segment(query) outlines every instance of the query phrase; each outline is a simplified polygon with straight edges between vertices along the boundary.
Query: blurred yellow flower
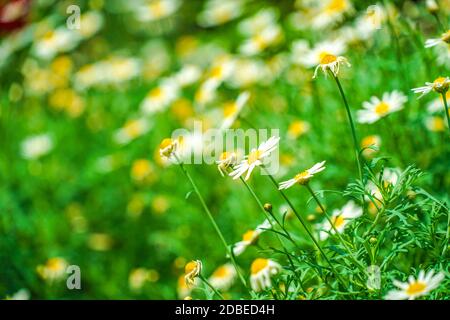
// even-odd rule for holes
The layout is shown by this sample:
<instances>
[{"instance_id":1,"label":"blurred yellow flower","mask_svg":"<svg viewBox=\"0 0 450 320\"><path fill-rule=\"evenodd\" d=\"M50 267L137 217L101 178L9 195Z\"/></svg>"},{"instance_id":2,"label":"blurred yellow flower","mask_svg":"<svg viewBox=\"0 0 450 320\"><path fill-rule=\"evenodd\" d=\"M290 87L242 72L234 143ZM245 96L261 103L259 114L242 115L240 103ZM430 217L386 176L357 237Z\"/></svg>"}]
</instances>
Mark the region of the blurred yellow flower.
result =
<instances>
[{"instance_id":1,"label":"blurred yellow flower","mask_svg":"<svg viewBox=\"0 0 450 320\"><path fill-rule=\"evenodd\" d=\"M52 282L52 281L61 280L66 274L66 269L68 265L67 261L63 258L59 257L55 257L48 259L44 265L38 265L36 269L37 272L42 279Z\"/></svg>"},{"instance_id":2,"label":"blurred yellow flower","mask_svg":"<svg viewBox=\"0 0 450 320\"><path fill-rule=\"evenodd\" d=\"M113 244L113 240L110 235L103 233L94 233L89 236L88 241L87 243L89 248L96 251L107 251L111 249Z\"/></svg>"}]
</instances>

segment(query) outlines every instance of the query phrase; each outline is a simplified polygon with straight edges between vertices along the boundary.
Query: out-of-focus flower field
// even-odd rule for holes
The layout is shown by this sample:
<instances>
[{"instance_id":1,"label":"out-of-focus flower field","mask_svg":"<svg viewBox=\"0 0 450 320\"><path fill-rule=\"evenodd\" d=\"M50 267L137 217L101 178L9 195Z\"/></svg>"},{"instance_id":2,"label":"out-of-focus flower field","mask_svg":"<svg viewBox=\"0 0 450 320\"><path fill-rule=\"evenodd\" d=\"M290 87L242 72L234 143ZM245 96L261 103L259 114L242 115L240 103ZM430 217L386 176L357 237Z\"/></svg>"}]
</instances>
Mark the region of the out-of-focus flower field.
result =
<instances>
[{"instance_id":1,"label":"out-of-focus flower field","mask_svg":"<svg viewBox=\"0 0 450 320\"><path fill-rule=\"evenodd\" d=\"M89 0L83 1L13 0L0 3L0 298L39 299L450 299L449 249L450 131L446 103L450 101L450 5L449 1L251 0ZM204 143L201 135L192 134L179 140L167 138L178 128L193 129L196 122L204 129L279 129L279 136L261 141L258 150L233 150L216 156L217 164L185 164L180 149L196 152ZM78 266L81 273L81 290L67 288L68 266ZM264 159L277 150L280 168L272 176L264 175Z\"/></svg>"}]
</instances>

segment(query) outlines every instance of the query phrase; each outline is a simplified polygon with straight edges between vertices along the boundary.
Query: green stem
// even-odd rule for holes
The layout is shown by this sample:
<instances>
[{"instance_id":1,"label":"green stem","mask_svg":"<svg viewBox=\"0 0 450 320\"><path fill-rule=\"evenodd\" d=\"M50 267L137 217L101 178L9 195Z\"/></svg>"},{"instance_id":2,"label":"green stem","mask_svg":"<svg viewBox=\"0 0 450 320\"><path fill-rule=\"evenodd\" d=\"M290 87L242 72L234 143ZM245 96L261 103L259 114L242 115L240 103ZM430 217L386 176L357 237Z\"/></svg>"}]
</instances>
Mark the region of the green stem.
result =
<instances>
[{"instance_id":1,"label":"green stem","mask_svg":"<svg viewBox=\"0 0 450 320\"><path fill-rule=\"evenodd\" d=\"M446 92L442 93L442 95L445 111L444 109L447 121L449 133L450 131L450 118L449 114L448 105L446 97L446 93L444 93Z\"/></svg>"},{"instance_id":2,"label":"green stem","mask_svg":"<svg viewBox=\"0 0 450 320\"><path fill-rule=\"evenodd\" d=\"M307 226L305 222L283 191L278 189L278 184L277 182L271 174L264 168L264 169L277 190L288 204L293 211L299 221L312 241L328 264L338 280L344 288L348 289L345 283L341 278L339 274L336 270L331 262L328 258L323 250L320 245L315 238L312 233Z\"/></svg>"},{"instance_id":3,"label":"green stem","mask_svg":"<svg viewBox=\"0 0 450 320\"><path fill-rule=\"evenodd\" d=\"M332 73L331 73L333 76L335 80L339 90L341 96L344 103L348 119L350 125L353 142L354 146L355 156L357 164L359 175L360 180L362 181L362 175L363 177L360 158L358 142L354 122L351 113L350 108L345 95L343 89L337 76L336 76Z\"/></svg>"},{"instance_id":4,"label":"green stem","mask_svg":"<svg viewBox=\"0 0 450 320\"><path fill-rule=\"evenodd\" d=\"M305 184L305 186L308 190L320 208L323 213L330 224L335 233L346 250L356 264L360 269L362 271L364 271L364 267L357 259L354 255L353 253L347 245L345 241L342 237L331 219L320 201L317 196L312 189L309 184Z\"/></svg>"},{"instance_id":5,"label":"green stem","mask_svg":"<svg viewBox=\"0 0 450 320\"><path fill-rule=\"evenodd\" d=\"M273 214L271 210L267 211L257 195L247 182L241 177L241 180L247 188L254 198L260 208L264 213L264 214L274 230L274 226L272 222L267 214L269 212L270 215L276 222L284 232L284 233L289 240L297 247L299 247L298 246L287 231L285 229L279 222ZM288 259L292 269L297 278L298 278L298 276L295 272L295 266L292 260L288 251L284 245L283 242L278 234L276 234L276 236Z\"/></svg>"},{"instance_id":6,"label":"green stem","mask_svg":"<svg viewBox=\"0 0 450 320\"><path fill-rule=\"evenodd\" d=\"M241 273L233 255L223 235L220 230L204 200L195 183L181 161L176 157L178 163L184 174L190 182L202 205L202 206L215 230L224 246L228 255L229 255L231 260L242 283L247 288L245 280Z\"/></svg>"}]
</instances>

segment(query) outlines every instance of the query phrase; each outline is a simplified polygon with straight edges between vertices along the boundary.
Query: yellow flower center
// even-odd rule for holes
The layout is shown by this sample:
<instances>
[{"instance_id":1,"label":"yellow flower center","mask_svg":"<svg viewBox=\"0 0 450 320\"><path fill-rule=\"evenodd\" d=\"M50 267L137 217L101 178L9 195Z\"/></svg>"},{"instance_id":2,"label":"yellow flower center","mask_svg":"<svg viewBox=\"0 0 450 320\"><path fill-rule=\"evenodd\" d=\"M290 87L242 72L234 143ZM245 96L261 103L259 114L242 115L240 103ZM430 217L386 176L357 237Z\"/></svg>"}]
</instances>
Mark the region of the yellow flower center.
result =
<instances>
[{"instance_id":1,"label":"yellow flower center","mask_svg":"<svg viewBox=\"0 0 450 320\"><path fill-rule=\"evenodd\" d=\"M185 267L185 274L189 274L190 273L197 268L197 264L198 265L196 261L191 261L187 263Z\"/></svg>"},{"instance_id":2,"label":"yellow flower center","mask_svg":"<svg viewBox=\"0 0 450 320\"><path fill-rule=\"evenodd\" d=\"M364 138L363 139L361 143L361 144L363 148L367 148L371 146L376 145L378 141L377 136L373 135L372 135Z\"/></svg>"},{"instance_id":3,"label":"yellow flower center","mask_svg":"<svg viewBox=\"0 0 450 320\"><path fill-rule=\"evenodd\" d=\"M344 217L341 215L335 217L333 217L332 220L334 227L337 228L341 227L344 223L345 221Z\"/></svg>"},{"instance_id":4,"label":"yellow flower center","mask_svg":"<svg viewBox=\"0 0 450 320\"><path fill-rule=\"evenodd\" d=\"M225 266L221 266L214 271L212 276L218 278L224 278L228 276L229 274L229 269Z\"/></svg>"},{"instance_id":5,"label":"yellow flower center","mask_svg":"<svg viewBox=\"0 0 450 320\"><path fill-rule=\"evenodd\" d=\"M325 65L336 62L337 61L337 57L335 55L329 54L325 54L321 57L320 62L320 64L323 65Z\"/></svg>"},{"instance_id":6,"label":"yellow flower center","mask_svg":"<svg viewBox=\"0 0 450 320\"><path fill-rule=\"evenodd\" d=\"M139 179L138 180L143 178L151 172L151 168L150 163L148 160L144 159L139 159L134 162L132 169L132 175L135 179Z\"/></svg>"},{"instance_id":7,"label":"yellow flower center","mask_svg":"<svg viewBox=\"0 0 450 320\"><path fill-rule=\"evenodd\" d=\"M445 42L448 43L450 43L450 30L447 31L447 32L443 34L441 39Z\"/></svg>"},{"instance_id":8,"label":"yellow flower center","mask_svg":"<svg viewBox=\"0 0 450 320\"><path fill-rule=\"evenodd\" d=\"M450 84L447 80L448 79L443 77L439 77L433 81L433 90L439 93L445 93L448 91Z\"/></svg>"},{"instance_id":9,"label":"yellow flower center","mask_svg":"<svg viewBox=\"0 0 450 320\"><path fill-rule=\"evenodd\" d=\"M388 104L386 102L382 101L375 107L375 112L379 115L381 116L387 114L390 108Z\"/></svg>"},{"instance_id":10,"label":"yellow flower center","mask_svg":"<svg viewBox=\"0 0 450 320\"><path fill-rule=\"evenodd\" d=\"M242 239L244 240L242 241L252 241L254 236L255 232L254 230L247 230L249 231L245 232Z\"/></svg>"},{"instance_id":11,"label":"yellow flower center","mask_svg":"<svg viewBox=\"0 0 450 320\"><path fill-rule=\"evenodd\" d=\"M162 142L161 141L159 148L162 149L160 150L165 149L173 144L173 140L169 138L164 139Z\"/></svg>"},{"instance_id":12,"label":"yellow flower center","mask_svg":"<svg viewBox=\"0 0 450 320\"><path fill-rule=\"evenodd\" d=\"M161 2L163 1L154 1L150 4L149 5L149 9L153 14L154 16L159 17L163 16L165 12L163 3Z\"/></svg>"},{"instance_id":13,"label":"yellow flower center","mask_svg":"<svg viewBox=\"0 0 450 320\"><path fill-rule=\"evenodd\" d=\"M154 99L158 99L162 97L163 95L163 90L159 87L158 87L154 88L154 89L150 91L149 96Z\"/></svg>"},{"instance_id":14,"label":"yellow flower center","mask_svg":"<svg viewBox=\"0 0 450 320\"><path fill-rule=\"evenodd\" d=\"M220 155L219 159L222 160L226 160L230 155L230 153L228 152L224 152Z\"/></svg>"},{"instance_id":15,"label":"yellow flower center","mask_svg":"<svg viewBox=\"0 0 450 320\"><path fill-rule=\"evenodd\" d=\"M217 23L224 23L228 21L232 18L232 14L230 10L226 9L220 9L222 10L217 10L214 15L215 19Z\"/></svg>"},{"instance_id":16,"label":"yellow flower center","mask_svg":"<svg viewBox=\"0 0 450 320\"><path fill-rule=\"evenodd\" d=\"M257 48L261 50L265 48L267 46L267 42L263 36L259 34L253 38L253 40Z\"/></svg>"},{"instance_id":17,"label":"yellow flower center","mask_svg":"<svg viewBox=\"0 0 450 320\"><path fill-rule=\"evenodd\" d=\"M223 73L223 67L219 65L220 66L216 66L212 68L210 72L210 76L213 78L221 78Z\"/></svg>"},{"instance_id":18,"label":"yellow flower center","mask_svg":"<svg viewBox=\"0 0 450 320\"><path fill-rule=\"evenodd\" d=\"M288 132L291 136L296 137L297 137L305 133L308 129L308 125L306 122L302 121L295 121L289 126L288 131Z\"/></svg>"},{"instance_id":19,"label":"yellow flower center","mask_svg":"<svg viewBox=\"0 0 450 320\"><path fill-rule=\"evenodd\" d=\"M50 258L47 262L46 266L49 270L54 271L59 271L64 267L64 263L63 259L59 258Z\"/></svg>"},{"instance_id":20,"label":"yellow flower center","mask_svg":"<svg viewBox=\"0 0 450 320\"><path fill-rule=\"evenodd\" d=\"M304 171L300 173L295 176L294 178L297 182L301 184L305 183L310 179L306 177L310 176L309 175L309 173L307 171Z\"/></svg>"},{"instance_id":21,"label":"yellow flower center","mask_svg":"<svg viewBox=\"0 0 450 320\"><path fill-rule=\"evenodd\" d=\"M228 102L230 103L225 104L223 111L224 117L229 117L236 113L237 111L237 107L236 103L232 102Z\"/></svg>"},{"instance_id":22,"label":"yellow flower center","mask_svg":"<svg viewBox=\"0 0 450 320\"><path fill-rule=\"evenodd\" d=\"M426 288L426 284L422 282L412 282L414 283L410 284L406 290L406 293L409 295L414 295L422 293Z\"/></svg>"},{"instance_id":23,"label":"yellow flower center","mask_svg":"<svg viewBox=\"0 0 450 320\"><path fill-rule=\"evenodd\" d=\"M434 117L431 119L430 126L431 130L434 131L444 131L445 127L444 121L442 118L438 117Z\"/></svg>"},{"instance_id":24,"label":"yellow flower center","mask_svg":"<svg viewBox=\"0 0 450 320\"><path fill-rule=\"evenodd\" d=\"M251 266L251 273L252 275L256 274L267 267L269 263L269 261L268 259L258 258L254 260Z\"/></svg>"},{"instance_id":25,"label":"yellow flower center","mask_svg":"<svg viewBox=\"0 0 450 320\"><path fill-rule=\"evenodd\" d=\"M335 13L344 11L346 7L346 0L331 0L326 7L326 11L330 13Z\"/></svg>"},{"instance_id":26,"label":"yellow flower center","mask_svg":"<svg viewBox=\"0 0 450 320\"><path fill-rule=\"evenodd\" d=\"M255 162L259 159L261 155L261 151L259 150L255 150L251 152L250 153L247 160L248 164L251 164Z\"/></svg>"}]
</instances>

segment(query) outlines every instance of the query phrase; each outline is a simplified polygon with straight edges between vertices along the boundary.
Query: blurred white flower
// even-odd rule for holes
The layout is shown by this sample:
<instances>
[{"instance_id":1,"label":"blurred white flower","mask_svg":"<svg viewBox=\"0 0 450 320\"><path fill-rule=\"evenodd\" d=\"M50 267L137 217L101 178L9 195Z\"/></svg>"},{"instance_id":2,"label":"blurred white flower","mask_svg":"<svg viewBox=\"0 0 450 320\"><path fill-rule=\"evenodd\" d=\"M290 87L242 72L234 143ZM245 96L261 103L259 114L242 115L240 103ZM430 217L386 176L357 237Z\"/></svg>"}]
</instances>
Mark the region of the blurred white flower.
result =
<instances>
[{"instance_id":1,"label":"blurred white flower","mask_svg":"<svg viewBox=\"0 0 450 320\"><path fill-rule=\"evenodd\" d=\"M230 128L236 120L240 113L243 108L249 99L250 95L249 92L245 91L240 94L237 98L235 102L232 102L225 105L223 112L223 116L224 116L222 124L220 128L223 130L226 129Z\"/></svg>"},{"instance_id":2,"label":"blurred white flower","mask_svg":"<svg viewBox=\"0 0 450 320\"><path fill-rule=\"evenodd\" d=\"M396 280L393 281L393 283L398 289L389 291L385 298L387 300L406 300L404 299L413 300L419 297L426 295L431 291L437 288L442 281L445 277L445 275L442 271L436 274L434 270L430 270L426 274L424 270L420 270L417 280L413 275L409 276L408 281L404 283Z\"/></svg>"},{"instance_id":3,"label":"blurred white flower","mask_svg":"<svg viewBox=\"0 0 450 320\"><path fill-rule=\"evenodd\" d=\"M367 123L371 124L388 115L399 110L403 109L404 104L407 100L407 97L399 91L395 90L393 91L384 93L381 99L377 97L373 96L370 100L363 103L363 110L359 110L357 113L357 118L359 123Z\"/></svg>"},{"instance_id":4,"label":"blurred white flower","mask_svg":"<svg viewBox=\"0 0 450 320\"><path fill-rule=\"evenodd\" d=\"M217 268L209 278L208 281L212 286L218 290L225 291L229 289L233 284L237 276L237 273L235 268L231 263L227 263Z\"/></svg>"},{"instance_id":5,"label":"blurred white flower","mask_svg":"<svg viewBox=\"0 0 450 320\"><path fill-rule=\"evenodd\" d=\"M23 158L31 160L39 158L47 154L52 150L53 146L53 140L49 134L40 134L36 135L26 138L21 144L21 153Z\"/></svg>"},{"instance_id":6,"label":"blurred white flower","mask_svg":"<svg viewBox=\"0 0 450 320\"><path fill-rule=\"evenodd\" d=\"M242 239L242 240L234 244L233 249L233 255L238 256L244 252L247 247L255 243L258 239L261 234L266 231L266 230L271 228L271 223L267 220L265 220L262 224L258 225L254 230L249 230L243 234Z\"/></svg>"},{"instance_id":7,"label":"blurred white flower","mask_svg":"<svg viewBox=\"0 0 450 320\"><path fill-rule=\"evenodd\" d=\"M140 109L145 115L151 115L151 114L165 110L166 107L178 97L179 93L179 86L177 82L172 79L163 79L159 85L151 90L144 99L141 104Z\"/></svg>"},{"instance_id":8,"label":"blurred white flower","mask_svg":"<svg viewBox=\"0 0 450 320\"><path fill-rule=\"evenodd\" d=\"M272 283L271 278L275 275L279 273L282 269L281 265L272 260L268 259L260 258L256 258L253 262L251 266L251 270L250 281L251 287L254 291L259 292L272 287Z\"/></svg>"},{"instance_id":9,"label":"blurred white flower","mask_svg":"<svg viewBox=\"0 0 450 320\"><path fill-rule=\"evenodd\" d=\"M335 209L332 213L331 220L333 224L334 229L328 220L325 220L321 226L318 227L321 229L319 236L320 240L324 240L328 238L330 233L333 234L335 233L335 229L340 233L342 233L347 225L352 221L350 220L357 218L361 216L363 212L362 208L356 205L353 201L350 201L341 208L343 209Z\"/></svg>"},{"instance_id":10,"label":"blurred white flower","mask_svg":"<svg viewBox=\"0 0 450 320\"><path fill-rule=\"evenodd\" d=\"M145 22L148 21L153 21L161 19L167 17L171 15L177 11L181 4L181 0L151 0L146 3L141 5L140 5L135 9L138 20Z\"/></svg>"},{"instance_id":11,"label":"blurred white flower","mask_svg":"<svg viewBox=\"0 0 450 320\"><path fill-rule=\"evenodd\" d=\"M225 1L219 0L208 0L205 5L203 11L198 15L197 20L200 26L205 27L210 27L220 25L230 21L238 17L242 14L243 4L243 0L229 0Z\"/></svg>"},{"instance_id":12,"label":"blurred white flower","mask_svg":"<svg viewBox=\"0 0 450 320\"><path fill-rule=\"evenodd\" d=\"M425 43L425 48L428 48L441 44L441 43L446 44L450 44L450 29L443 33L442 36L439 38L437 38L427 39Z\"/></svg>"}]
</instances>

